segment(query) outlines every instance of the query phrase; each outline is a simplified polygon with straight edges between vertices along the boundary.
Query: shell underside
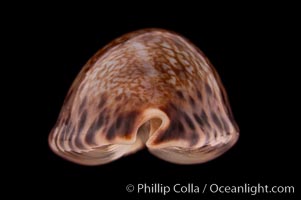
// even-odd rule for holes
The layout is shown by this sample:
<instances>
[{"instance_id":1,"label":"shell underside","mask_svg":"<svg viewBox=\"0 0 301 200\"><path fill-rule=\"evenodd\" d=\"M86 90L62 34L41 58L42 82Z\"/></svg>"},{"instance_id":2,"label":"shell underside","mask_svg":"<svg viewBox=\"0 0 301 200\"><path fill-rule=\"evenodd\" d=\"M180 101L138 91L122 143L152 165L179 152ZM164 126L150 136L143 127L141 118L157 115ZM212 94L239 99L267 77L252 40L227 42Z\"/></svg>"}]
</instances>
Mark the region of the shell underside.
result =
<instances>
[{"instance_id":1,"label":"shell underside","mask_svg":"<svg viewBox=\"0 0 301 200\"><path fill-rule=\"evenodd\" d=\"M201 163L211 160L224 153L235 144L238 138L239 131L232 115L225 90L216 71L209 61L202 52L185 38L175 33L159 29L146 29L127 34L115 40L96 53L83 68L72 85L67 95L57 122L49 136L49 143L52 150L61 157L76 163L86 165L99 165L108 163L121 157L135 152L145 147L154 155L164 160L178 164L192 164Z\"/></svg>"}]
</instances>

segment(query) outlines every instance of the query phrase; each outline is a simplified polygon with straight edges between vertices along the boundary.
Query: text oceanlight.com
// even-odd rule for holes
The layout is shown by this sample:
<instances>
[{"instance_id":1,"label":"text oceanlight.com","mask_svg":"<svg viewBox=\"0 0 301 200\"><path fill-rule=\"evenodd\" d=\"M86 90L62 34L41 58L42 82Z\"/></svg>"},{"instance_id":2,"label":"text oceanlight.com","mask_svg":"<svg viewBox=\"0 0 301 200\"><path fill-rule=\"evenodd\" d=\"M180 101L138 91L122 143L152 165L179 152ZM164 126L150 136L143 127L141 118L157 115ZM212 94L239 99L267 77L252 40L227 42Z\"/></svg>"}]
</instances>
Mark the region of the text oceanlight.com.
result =
<instances>
[{"instance_id":1,"label":"text oceanlight.com","mask_svg":"<svg viewBox=\"0 0 301 200\"><path fill-rule=\"evenodd\" d=\"M168 185L159 183L154 183L150 184L144 183L140 183L135 185L129 183L126 187L126 192L134 192L140 194L161 194L166 195L170 193L179 193L186 194L184 193L193 194L217 193L220 194L248 194L252 195L263 194L278 194L276 193L293 194L295 191L294 186L283 186L279 185L275 186L261 184L259 183L254 185L246 183L241 185L222 185L214 183L210 184L199 184L191 183L183 184L177 183L172 185Z\"/></svg>"}]
</instances>

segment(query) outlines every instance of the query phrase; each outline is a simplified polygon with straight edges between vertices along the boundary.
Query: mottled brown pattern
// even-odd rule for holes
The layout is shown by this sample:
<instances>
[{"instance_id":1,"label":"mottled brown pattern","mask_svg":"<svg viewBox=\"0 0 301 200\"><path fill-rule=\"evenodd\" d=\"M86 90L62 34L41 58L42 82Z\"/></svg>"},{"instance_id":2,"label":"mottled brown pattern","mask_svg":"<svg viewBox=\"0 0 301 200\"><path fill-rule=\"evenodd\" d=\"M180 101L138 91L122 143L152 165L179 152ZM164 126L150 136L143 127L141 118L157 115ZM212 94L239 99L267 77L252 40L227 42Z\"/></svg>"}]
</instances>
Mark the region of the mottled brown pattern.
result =
<instances>
[{"instance_id":1,"label":"mottled brown pattern","mask_svg":"<svg viewBox=\"0 0 301 200\"><path fill-rule=\"evenodd\" d=\"M125 35L115 40L95 54L85 65L72 85L65 100L58 120L49 137L49 143L52 150L62 157L79 164L88 165L98 165L107 163L134 152L146 146L151 153L167 161L179 164L192 164L205 162L217 157L234 145L238 138L238 129L231 112L226 93L216 72L208 60L200 50L180 35L169 31L158 29L145 29Z\"/></svg>"}]
</instances>

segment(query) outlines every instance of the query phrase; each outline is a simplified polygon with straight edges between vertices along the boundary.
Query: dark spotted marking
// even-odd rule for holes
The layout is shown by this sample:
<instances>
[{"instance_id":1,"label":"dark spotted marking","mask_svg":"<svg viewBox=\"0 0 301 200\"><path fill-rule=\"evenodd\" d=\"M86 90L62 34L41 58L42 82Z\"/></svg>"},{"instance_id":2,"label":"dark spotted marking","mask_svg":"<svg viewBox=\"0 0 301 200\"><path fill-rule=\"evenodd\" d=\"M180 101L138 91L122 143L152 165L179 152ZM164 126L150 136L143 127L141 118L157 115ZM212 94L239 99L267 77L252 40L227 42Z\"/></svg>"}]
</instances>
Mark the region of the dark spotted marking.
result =
<instances>
[{"instance_id":1,"label":"dark spotted marking","mask_svg":"<svg viewBox=\"0 0 301 200\"><path fill-rule=\"evenodd\" d=\"M170 104L169 103L170 107L176 111L179 109L175 104L171 103Z\"/></svg>"},{"instance_id":2,"label":"dark spotted marking","mask_svg":"<svg viewBox=\"0 0 301 200\"><path fill-rule=\"evenodd\" d=\"M212 111L211 116L213 121L217 126L219 129L220 130L224 129L223 128L223 127L219 119L215 113L213 112Z\"/></svg>"},{"instance_id":3,"label":"dark spotted marking","mask_svg":"<svg viewBox=\"0 0 301 200\"><path fill-rule=\"evenodd\" d=\"M123 126L124 130L124 135L126 136L131 133L134 126L135 121L137 116L139 113L136 111L132 111L130 112L126 114L125 113L124 120L124 128Z\"/></svg>"},{"instance_id":4,"label":"dark spotted marking","mask_svg":"<svg viewBox=\"0 0 301 200\"><path fill-rule=\"evenodd\" d=\"M197 92L197 96L200 101L202 101L202 95L200 91L198 89Z\"/></svg>"},{"instance_id":5,"label":"dark spotted marking","mask_svg":"<svg viewBox=\"0 0 301 200\"><path fill-rule=\"evenodd\" d=\"M184 96L182 92L178 90L179 91L176 91L177 96L181 99L183 100L184 98Z\"/></svg>"},{"instance_id":6,"label":"dark spotted marking","mask_svg":"<svg viewBox=\"0 0 301 200\"><path fill-rule=\"evenodd\" d=\"M184 132L184 127L180 121L179 120L177 125L179 125L177 127L179 132L182 133Z\"/></svg>"},{"instance_id":7,"label":"dark spotted marking","mask_svg":"<svg viewBox=\"0 0 301 200\"><path fill-rule=\"evenodd\" d=\"M123 114L125 115L120 115L117 119L117 121L108 129L107 134L106 136L109 141L115 137L116 137L117 131L120 136L124 136L126 137L130 135L133 132L134 124L139 113L137 111L133 111L131 112ZM119 129L118 131L116 130Z\"/></svg>"},{"instance_id":8,"label":"dark spotted marking","mask_svg":"<svg viewBox=\"0 0 301 200\"><path fill-rule=\"evenodd\" d=\"M104 94L101 98L101 100L98 105L98 108L101 109L104 105L106 103L107 99L105 95Z\"/></svg>"},{"instance_id":9,"label":"dark spotted marking","mask_svg":"<svg viewBox=\"0 0 301 200\"><path fill-rule=\"evenodd\" d=\"M168 117L172 118L172 116L174 113L179 111L179 109L176 105L171 102L169 103L165 106L163 106L159 107L159 109L165 112L168 116Z\"/></svg>"},{"instance_id":10,"label":"dark spotted marking","mask_svg":"<svg viewBox=\"0 0 301 200\"><path fill-rule=\"evenodd\" d=\"M202 129L203 129L204 125L204 123L202 119L195 113L193 115L195 119Z\"/></svg>"},{"instance_id":11,"label":"dark spotted marking","mask_svg":"<svg viewBox=\"0 0 301 200\"><path fill-rule=\"evenodd\" d=\"M91 126L89 128L86 135L85 139L86 143L90 145L94 144L94 138L95 134L98 129L97 128L97 120L95 120Z\"/></svg>"},{"instance_id":12,"label":"dark spotted marking","mask_svg":"<svg viewBox=\"0 0 301 200\"><path fill-rule=\"evenodd\" d=\"M190 128L193 130L195 129L195 127L192 121L187 114L174 104L173 103L169 103L166 107L161 107L160 109L165 112L168 116L169 117L172 119L176 116L183 116L184 118L184 119ZM184 130L184 128L181 122L179 120L178 124L178 128L181 129L182 133ZM171 126L173 125L171 122Z\"/></svg>"},{"instance_id":13,"label":"dark spotted marking","mask_svg":"<svg viewBox=\"0 0 301 200\"><path fill-rule=\"evenodd\" d=\"M189 116L185 113L183 111L183 115L186 122L190 128L191 130L195 130L195 127L192 121Z\"/></svg>"},{"instance_id":14,"label":"dark spotted marking","mask_svg":"<svg viewBox=\"0 0 301 200\"><path fill-rule=\"evenodd\" d=\"M210 128L210 124L208 122L208 118L205 112L203 110L200 116L201 120Z\"/></svg>"},{"instance_id":15,"label":"dark spotted marking","mask_svg":"<svg viewBox=\"0 0 301 200\"><path fill-rule=\"evenodd\" d=\"M192 146L196 145L199 140L199 135L197 133L193 132L190 136L189 138L190 144L190 146Z\"/></svg>"},{"instance_id":16,"label":"dark spotted marking","mask_svg":"<svg viewBox=\"0 0 301 200\"><path fill-rule=\"evenodd\" d=\"M104 115L100 114L96 120L95 118L95 120L89 128L87 132L86 138L86 142L89 144L94 144L93 141L94 143L94 138L95 134L102 126L104 122Z\"/></svg>"},{"instance_id":17,"label":"dark spotted marking","mask_svg":"<svg viewBox=\"0 0 301 200\"><path fill-rule=\"evenodd\" d=\"M190 103L192 106L195 106L195 102L193 98L191 96L189 97Z\"/></svg>"},{"instance_id":18,"label":"dark spotted marking","mask_svg":"<svg viewBox=\"0 0 301 200\"><path fill-rule=\"evenodd\" d=\"M85 110L82 114L80 118L79 124L78 127L78 132L79 134L82 130L85 124L87 116L87 111Z\"/></svg>"},{"instance_id":19,"label":"dark spotted marking","mask_svg":"<svg viewBox=\"0 0 301 200\"><path fill-rule=\"evenodd\" d=\"M208 95L212 95L212 90L210 86L209 87L208 83L205 83L205 89Z\"/></svg>"},{"instance_id":20,"label":"dark spotted marking","mask_svg":"<svg viewBox=\"0 0 301 200\"><path fill-rule=\"evenodd\" d=\"M85 148L82 141L80 137L77 137L75 140L75 146L76 146L81 149L85 149Z\"/></svg>"},{"instance_id":21,"label":"dark spotted marking","mask_svg":"<svg viewBox=\"0 0 301 200\"><path fill-rule=\"evenodd\" d=\"M159 133L157 138L155 139L154 144L157 144L168 141L169 140L176 140L180 138L183 138L184 135L183 134L184 128L181 122L177 120L172 120L171 123L166 131L161 131L163 132Z\"/></svg>"},{"instance_id":22,"label":"dark spotted marking","mask_svg":"<svg viewBox=\"0 0 301 200\"><path fill-rule=\"evenodd\" d=\"M113 124L114 125L110 125L112 126L108 129L106 137L108 140L111 140L115 137L116 133L115 125Z\"/></svg>"},{"instance_id":23,"label":"dark spotted marking","mask_svg":"<svg viewBox=\"0 0 301 200\"><path fill-rule=\"evenodd\" d=\"M119 95L115 97L116 102L117 101L120 101L122 99L122 95Z\"/></svg>"},{"instance_id":24,"label":"dark spotted marking","mask_svg":"<svg viewBox=\"0 0 301 200\"><path fill-rule=\"evenodd\" d=\"M116 129L119 129L122 121L122 119L124 117L120 116L119 116L116 121Z\"/></svg>"},{"instance_id":25,"label":"dark spotted marking","mask_svg":"<svg viewBox=\"0 0 301 200\"><path fill-rule=\"evenodd\" d=\"M101 126L102 128L102 126L104 122L104 117L101 113L98 118L95 122L96 122L95 125L96 129L99 129Z\"/></svg>"}]
</instances>

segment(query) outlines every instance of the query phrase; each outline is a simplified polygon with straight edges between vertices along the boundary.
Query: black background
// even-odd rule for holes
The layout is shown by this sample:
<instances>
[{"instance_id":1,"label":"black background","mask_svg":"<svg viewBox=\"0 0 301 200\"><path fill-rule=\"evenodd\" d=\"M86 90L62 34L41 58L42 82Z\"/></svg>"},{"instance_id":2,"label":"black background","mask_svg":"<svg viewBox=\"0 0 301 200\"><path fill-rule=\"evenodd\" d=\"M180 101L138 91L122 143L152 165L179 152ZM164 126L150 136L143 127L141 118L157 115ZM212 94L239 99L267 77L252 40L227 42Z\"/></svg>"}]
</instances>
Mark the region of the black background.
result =
<instances>
[{"instance_id":1,"label":"black background","mask_svg":"<svg viewBox=\"0 0 301 200\"><path fill-rule=\"evenodd\" d=\"M207 12L200 8L187 13L178 11L168 12L158 7L152 13L141 10L119 12L111 9L104 14L106 8L90 11L85 8L78 9L62 8L58 6L47 12L42 9L21 23L28 24L25 37L26 45L33 48L26 71L32 76L26 76L26 87L30 89L25 100L28 109L23 116L25 125L21 130L30 133L26 138L26 160L23 164L22 173L46 194L58 194L95 196L99 199L106 199L120 194L125 198L143 199L146 195L126 192L125 188L126 184L151 183L160 183L169 185L193 183L197 185L216 183L222 185L262 184L275 185L296 185L299 174L297 163L300 159L298 155L296 135L300 132L297 128L299 117L294 117L291 113L297 113L299 105L294 94L299 90L295 90L298 79L293 71L300 64L293 61L296 53L291 47L295 45L295 40L297 21L293 11L289 14L283 14L271 8L263 8L250 11L241 8L222 12L214 8ZM94 53L112 40L126 33L143 28L162 28L175 31L189 39L205 53L217 70L227 91L234 116L240 129L240 137L237 144L232 149L222 156L205 164L184 166L171 164L156 158L144 150L106 165L93 167L80 166L64 160L52 153L48 146L48 135L57 118L65 96L72 82L83 65ZM177 199L206 199L211 197L222 198L222 194L187 194L185 195L176 195ZM276 194L278 195L259 195L255 198L267 197L287 199L295 195ZM250 195L225 195L229 197L252 199ZM156 194L156 200L164 197L160 194ZM35 19L42 17L42 23Z\"/></svg>"}]
</instances>

